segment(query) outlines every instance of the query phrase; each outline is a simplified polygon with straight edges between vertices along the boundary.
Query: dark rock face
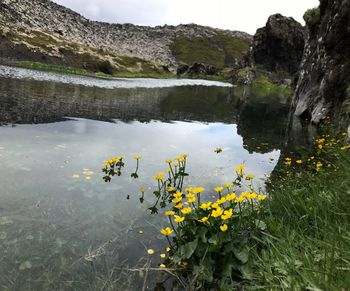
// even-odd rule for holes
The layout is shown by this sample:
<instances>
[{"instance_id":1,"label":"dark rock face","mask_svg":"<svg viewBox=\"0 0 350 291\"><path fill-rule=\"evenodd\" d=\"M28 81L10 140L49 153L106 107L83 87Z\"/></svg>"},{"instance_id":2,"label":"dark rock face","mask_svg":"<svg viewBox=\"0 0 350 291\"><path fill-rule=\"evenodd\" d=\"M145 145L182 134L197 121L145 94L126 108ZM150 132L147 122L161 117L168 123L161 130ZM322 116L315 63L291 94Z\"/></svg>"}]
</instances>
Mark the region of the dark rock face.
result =
<instances>
[{"instance_id":1,"label":"dark rock face","mask_svg":"<svg viewBox=\"0 0 350 291\"><path fill-rule=\"evenodd\" d=\"M285 17L279 14L276 14L269 17L265 27L258 29L254 37L251 55L253 64L258 65L262 65L267 71L285 71L291 74L295 74L298 70L303 53L304 47L304 29L301 24L296 21L292 18Z\"/></svg>"},{"instance_id":2,"label":"dark rock face","mask_svg":"<svg viewBox=\"0 0 350 291\"><path fill-rule=\"evenodd\" d=\"M350 0L321 0L318 22L308 26L305 49L293 98L293 106L295 115L309 117L313 123L317 123L335 107L341 108L345 101L347 95L346 91L350 84ZM342 109L350 111L345 105Z\"/></svg>"},{"instance_id":3,"label":"dark rock face","mask_svg":"<svg viewBox=\"0 0 350 291\"><path fill-rule=\"evenodd\" d=\"M213 66L200 63L195 63L191 66L183 65L178 68L177 73L179 75L185 74L192 75L216 75L218 72L218 70Z\"/></svg>"}]
</instances>

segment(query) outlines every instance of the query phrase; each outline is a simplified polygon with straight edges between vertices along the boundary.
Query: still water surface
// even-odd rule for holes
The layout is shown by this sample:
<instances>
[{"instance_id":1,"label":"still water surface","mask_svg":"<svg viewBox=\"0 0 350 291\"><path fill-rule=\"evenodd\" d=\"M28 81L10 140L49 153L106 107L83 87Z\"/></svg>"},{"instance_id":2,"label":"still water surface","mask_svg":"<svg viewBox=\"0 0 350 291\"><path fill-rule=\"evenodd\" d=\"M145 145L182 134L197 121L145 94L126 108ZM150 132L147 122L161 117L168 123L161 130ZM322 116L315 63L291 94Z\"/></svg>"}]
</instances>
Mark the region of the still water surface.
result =
<instances>
[{"instance_id":1,"label":"still water surface","mask_svg":"<svg viewBox=\"0 0 350 291\"><path fill-rule=\"evenodd\" d=\"M144 274L137 272L126 272L125 267L139 267L149 263L155 267L161 262L159 255L167 245L159 234L159 230L165 222L162 215L150 215L147 209L153 203L152 190L155 185L151 177L166 167L165 160L183 153L189 153L187 185L204 187L208 190L231 180L233 168L243 162L249 171L257 176L256 186L263 187L264 178L273 170L283 145L288 104L282 96L256 94L247 88L234 88L222 83L197 80L104 80L0 67L0 290L139 290L144 282ZM107 184L102 181L101 167L105 159L122 154L126 156L126 169L122 176ZM142 155L138 180L129 177L135 166L134 155ZM156 273L147 280L147 289L151 290L165 277ZM139 204L139 190L142 186L147 189L144 204ZM156 254L149 259L145 254L145 250L150 247L156 249ZM97 255L93 265L83 258L90 255ZM221 147L224 151L219 154L214 153L215 147Z\"/></svg>"}]
</instances>

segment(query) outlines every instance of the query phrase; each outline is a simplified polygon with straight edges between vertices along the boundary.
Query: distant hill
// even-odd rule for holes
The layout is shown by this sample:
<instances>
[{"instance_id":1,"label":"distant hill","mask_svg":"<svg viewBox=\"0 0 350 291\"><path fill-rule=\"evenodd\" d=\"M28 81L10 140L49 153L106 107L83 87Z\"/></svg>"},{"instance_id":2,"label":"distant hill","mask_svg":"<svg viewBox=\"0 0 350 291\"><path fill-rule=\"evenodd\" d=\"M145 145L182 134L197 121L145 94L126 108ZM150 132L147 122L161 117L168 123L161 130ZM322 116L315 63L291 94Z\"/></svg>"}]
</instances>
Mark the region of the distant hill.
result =
<instances>
[{"instance_id":1,"label":"distant hill","mask_svg":"<svg viewBox=\"0 0 350 291\"><path fill-rule=\"evenodd\" d=\"M48 64L70 66L94 72L99 72L118 74L145 74L172 73L176 72L179 66L186 65L190 66L196 63L200 63L211 66L220 71L233 66L239 62L243 55L247 53L253 37L244 32L223 30L191 24L185 25L148 27L129 24L113 24L91 21L73 11L48 0L0 0L0 58L3 60L39 62Z\"/></svg>"}]
</instances>

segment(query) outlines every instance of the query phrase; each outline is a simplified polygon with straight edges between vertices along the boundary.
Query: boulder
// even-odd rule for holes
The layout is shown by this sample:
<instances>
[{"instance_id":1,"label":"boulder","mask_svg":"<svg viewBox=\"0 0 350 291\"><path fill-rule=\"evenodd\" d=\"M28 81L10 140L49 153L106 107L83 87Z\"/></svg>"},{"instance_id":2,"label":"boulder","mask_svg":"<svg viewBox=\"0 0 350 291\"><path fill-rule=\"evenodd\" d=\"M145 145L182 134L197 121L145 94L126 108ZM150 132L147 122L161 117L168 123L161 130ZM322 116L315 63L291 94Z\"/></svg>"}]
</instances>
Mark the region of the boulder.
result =
<instances>
[{"instance_id":1,"label":"boulder","mask_svg":"<svg viewBox=\"0 0 350 291\"><path fill-rule=\"evenodd\" d=\"M303 53L304 47L304 30L303 26L292 18L283 16L280 14L276 14L269 17L265 27L258 29L254 37L250 55L251 61L254 65L259 65L269 71L284 71L294 75L298 70Z\"/></svg>"}]
</instances>

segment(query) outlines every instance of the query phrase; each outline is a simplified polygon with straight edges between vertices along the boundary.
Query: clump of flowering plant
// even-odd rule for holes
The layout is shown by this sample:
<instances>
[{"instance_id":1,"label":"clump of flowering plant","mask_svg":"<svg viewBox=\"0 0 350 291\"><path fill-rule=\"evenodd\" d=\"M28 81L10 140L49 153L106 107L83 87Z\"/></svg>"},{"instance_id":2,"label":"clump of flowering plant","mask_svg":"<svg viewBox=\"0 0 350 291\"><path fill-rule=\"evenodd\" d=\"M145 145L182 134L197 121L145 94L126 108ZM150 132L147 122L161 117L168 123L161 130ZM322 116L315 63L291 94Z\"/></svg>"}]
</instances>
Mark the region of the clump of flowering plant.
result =
<instances>
[{"instance_id":1,"label":"clump of flowering plant","mask_svg":"<svg viewBox=\"0 0 350 291\"><path fill-rule=\"evenodd\" d=\"M204 187L190 187L183 189L167 189L168 194L164 196L171 201L168 206L170 210L164 211L169 223L161 232L168 240L171 250L171 259L167 259L166 265L174 265L189 271L202 281L211 282L215 279L226 277L230 278L249 274L251 265L249 258L249 241L267 227L261 219L261 214L266 195L254 192L252 186L253 174L245 174L245 168L242 164L234 170L235 176L233 181L213 189L215 200L205 198L213 196L205 195ZM158 190L164 189L162 185L173 181L161 179L162 183L158 184Z\"/></svg>"}]
</instances>

